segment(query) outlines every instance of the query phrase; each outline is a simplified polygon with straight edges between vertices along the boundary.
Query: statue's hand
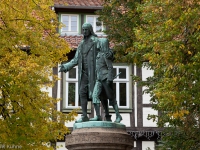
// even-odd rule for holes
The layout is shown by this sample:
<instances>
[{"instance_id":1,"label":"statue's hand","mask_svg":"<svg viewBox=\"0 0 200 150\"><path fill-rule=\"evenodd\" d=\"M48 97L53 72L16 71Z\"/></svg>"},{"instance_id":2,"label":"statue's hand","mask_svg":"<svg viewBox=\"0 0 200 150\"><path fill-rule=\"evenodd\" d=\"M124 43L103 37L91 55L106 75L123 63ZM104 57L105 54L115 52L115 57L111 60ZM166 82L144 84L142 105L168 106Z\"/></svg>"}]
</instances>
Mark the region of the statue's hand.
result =
<instances>
[{"instance_id":1,"label":"statue's hand","mask_svg":"<svg viewBox=\"0 0 200 150\"><path fill-rule=\"evenodd\" d=\"M110 58L111 56L112 55L110 51L105 53L106 58Z\"/></svg>"},{"instance_id":2,"label":"statue's hand","mask_svg":"<svg viewBox=\"0 0 200 150\"><path fill-rule=\"evenodd\" d=\"M109 50L105 55L107 59L113 60L114 59L114 55L112 51L113 50Z\"/></svg>"},{"instance_id":3,"label":"statue's hand","mask_svg":"<svg viewBox=\"0 0 200 150\"><path fill-rule=\"evenodd\" d=\"M59 72L65 72L66 73L67 72L66 68L62 65L59 66L60 68Z\"/></svg>"}]
</instances>

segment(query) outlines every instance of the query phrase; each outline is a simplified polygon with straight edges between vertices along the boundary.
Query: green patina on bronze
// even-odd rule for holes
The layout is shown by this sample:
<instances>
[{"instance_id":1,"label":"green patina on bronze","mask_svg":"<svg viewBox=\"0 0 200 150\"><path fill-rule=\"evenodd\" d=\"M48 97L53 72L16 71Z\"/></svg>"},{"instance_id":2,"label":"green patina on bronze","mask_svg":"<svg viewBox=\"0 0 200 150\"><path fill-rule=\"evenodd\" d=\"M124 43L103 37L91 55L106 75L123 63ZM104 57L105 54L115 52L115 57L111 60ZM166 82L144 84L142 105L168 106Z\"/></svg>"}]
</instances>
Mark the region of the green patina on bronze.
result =
<instances>
[{"instance_id":1,"label":"green patina on bronze","mask_svg":"<svg viewBox=\"0 0 200 150\"><path fill-rule=\"evenodd\" d=\"M96 115L95 117L90 119L90 121L101 121L102 119L102 117L100 115L100 100L104 109L106 121L111 121L111 115L109 115L109 108L108 101L109 99L109 104L112 106L115 111L116 115L116 118L114 122L119 123L121 122L122 118L122 116L120 115L116 99L114 95L113 86L113 82L114 78L113 73L113 69L112 60L107 58L106 56L107 52L108 54L110 49L109 46L109 42L107 38L103 38L99 39L99 51L96 58L96 69L97 79L94 88L92 98L93 98L93 102L96 113Z\"/></svg>"},{"instance_id":2,"label":"green patina on bronze","mask_svg":"<svg viewBox=\"0 0 200 150\"><path fill-rule=\"evenodd\" d=\"M109 109L108 100L109 98L109 103L114 109L116 114L116 118L115 122L119 124L123 117L120 115L116 99L114 96L113 87L113 68L112 61L114 56L112 51L109 47L109 42L107 38L98 38L96 34L93 31L92 25L89 23L84 23L82 27L83 31L84 38L80 43L75 54L74 58L70 61L61 65L59 72L66 72L70 70L75 66L78 66L78 81L79 99L81 103L82 113L82 117L75 122L78 123L90 121L100 121L103 119L100 115L100 100L102 104L105 111L105 115L106 121L111 121L111 115L109 115ZM88 101L92 100L93 102L96 113L95 117L89 119L87 115L87 107ZM93 124L95 123L90 123ZM97 123L100 124L102 123Z\"/></svg>"},{"instance_id":3,"label":"green patina on bronze","mask_svg":"<svg viewBox=\"0 0 200 150\"><path fill-rule=\"evenodd\" d=\"M73 129L73 130L77 129L88 128L113 128L126 129L126 126L124 124L111 122L107 121L87 121L89 122L75 123L74 122Z\"/></svg>"},{"instance_id":4,"label":"green patina on bronze","mask_svg":"<svg viewBox=\"0 0 200 150\"><path fill-rule=\"evenodd\" d=\"M81 103L82 113L82 117L75 122L82 122L89 121L89 119L87 115L87 107L88 101L92 101L92 95L94 87L96 80L96 58L99 51L99 39L95 33L94 32L91 24L89 23L84 23L82 27L83 31L83 35L84 37L82 41L80 43L76 51L74 58L70 61L61 65L60 68L59 72L65 72L65 73L72 69L74 66L78 66L78 83L79 99ZM107 54L107 58L113 57L113 53L110 49Z\"/></svg>"}]
</instances>

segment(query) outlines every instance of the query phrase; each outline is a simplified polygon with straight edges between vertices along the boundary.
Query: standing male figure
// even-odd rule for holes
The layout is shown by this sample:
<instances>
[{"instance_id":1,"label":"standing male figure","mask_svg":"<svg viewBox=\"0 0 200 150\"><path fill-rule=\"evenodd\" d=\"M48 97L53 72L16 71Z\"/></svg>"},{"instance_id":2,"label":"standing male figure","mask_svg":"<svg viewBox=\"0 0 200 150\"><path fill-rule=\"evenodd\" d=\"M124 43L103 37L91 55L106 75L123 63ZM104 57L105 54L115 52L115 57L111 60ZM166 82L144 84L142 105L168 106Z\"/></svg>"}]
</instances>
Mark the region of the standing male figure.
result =
<instances>
[{"instance_id":1,"label":"standing male figure","mask_svg":"<svg viewBox=\"0 0 200 150\"><path fill-rule=\"evenodd\" d=\"M113 69L112 60L106 58L106 53L110 50L109 47L109 42L107 38L100 38L99 41L100 52L98 54L96 58L96 64L97 78L93 92L92 99L93 97L93 102L96 113L96 115L95 117L90 119L90 121L101 121L102 119L100 115L100 99L104 108L106 116L105 116L107 121L111 121L110 114L109 116L109 111L107 99L109 99L109 104L113 106L113 110L114 109L116 114L116 118L115 122L119 124L122 119L122 118L119 112L119 111L116 99L114 95L113 86L113 78L114 80L113 73Z\"/></svg>"},{"instance_id":2,"label":"standing male figure","mask_svg":"<svg viewBox=\"0 0 200 150\"><path fill-rule=\"evenodd\" d=\"M84 23L82 26L83 33L84 37L82 41L80 43L78 47L75 55L73 59L69 62L61 65L60 72L65 72L65 73L71 69L75 66L78 65L78 83L79 95L79 99L81 103L82 111L82 117L78 120L75 122L82 122L89 121L89 119L87 115L87 107L88 101L92 99L92 94L96 79L96 57L98 53L99 49L98 45L99 40L97 36L93 31L92 25L89 23ZM107 53L107 57L112 57L112 51L109 53Z\"/></svg>"}]
</instances>

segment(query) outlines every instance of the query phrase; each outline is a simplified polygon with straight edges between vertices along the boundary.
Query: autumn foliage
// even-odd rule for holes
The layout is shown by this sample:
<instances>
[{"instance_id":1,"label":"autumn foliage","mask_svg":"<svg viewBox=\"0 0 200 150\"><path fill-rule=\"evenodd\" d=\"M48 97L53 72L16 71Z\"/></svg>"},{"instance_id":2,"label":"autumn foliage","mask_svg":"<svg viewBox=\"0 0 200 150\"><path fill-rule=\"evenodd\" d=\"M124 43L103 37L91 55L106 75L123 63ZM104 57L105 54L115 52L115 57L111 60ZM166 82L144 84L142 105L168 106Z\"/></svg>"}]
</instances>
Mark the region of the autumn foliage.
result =
<instances>
[{"instance_id":1,"label":"autumn foliage","mask_svg":"<svg viewBox=\"0 0 200 150\"><path fill-rule=\"evenodd\" d=\"M200 111L200 93L199 95L200 84L200 4L199 0L144 0L140 1L130 0L110 0L104 0L104 9L100 13L102 21L109 27L107 33L110 40L115 42L116 57L126 62L134 63L141 66L144 65L154 71L154 76L148 78L146 82L142 82L136 77L132 78L139 83L149 88L145 91L151 95L151 102L153 104L154 109L159 111L162 114L158 116L149 116L150 119L158 120L158 127L167 127L165 134L162 139L164 144L163 149L171 148L173 150L189 150L200 149L200 131L199 127Z\"/></svg>"},{"instance_id":2,"label":"autumn foliage","mask_svg":"<svg viewBox=\"0 0 200 150\"><path fill-rule=\"evenodd\" d=\"M58 78L52 74L52 68L54 67L65 58L65 54L69 52L69 48L66 42L60 38L56 30L60 26L55 13L50 7L54 5L52 0L1 0L0 8L0 143L4 145L19 145L24 149L51 149L51 144L56 142L57 139L62 139L65 134L69 132L68 128L64 126L64 121L70 121L74 119L75 112L65 115L55 109L58 99L50 97L47 88L51 88Z\"/></svg>"}]
</instances>

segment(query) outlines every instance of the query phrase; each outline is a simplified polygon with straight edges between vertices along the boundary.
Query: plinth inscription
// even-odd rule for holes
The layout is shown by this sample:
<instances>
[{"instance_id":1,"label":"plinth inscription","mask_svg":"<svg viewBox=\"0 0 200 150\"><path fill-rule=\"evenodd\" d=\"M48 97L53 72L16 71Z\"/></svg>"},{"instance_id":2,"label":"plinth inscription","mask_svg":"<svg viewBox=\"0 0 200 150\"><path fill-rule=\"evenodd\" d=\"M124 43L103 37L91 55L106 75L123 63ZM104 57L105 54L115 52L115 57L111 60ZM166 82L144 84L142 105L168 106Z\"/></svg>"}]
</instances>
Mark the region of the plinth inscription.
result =
<instances>
[{"instance_id":1,"label":"plinth inscription","mask_svg":"<svg viewBox=\"0 0 200 150\"><path fill-rule=\"evenodd\" d=\"M133 142L131 138L126 136L127 135L123 135L119 134L118 135L108 134L104 135L106 134L96 133L96 135L93 131L92 135L88 134L84 134L82 133L78 135L68 135L66 140L66 144L69 145L73 144L90 143L119 143L117 144L121 143L123 144L126 143L131 143Z\"/></svg>"}]
</instances>

